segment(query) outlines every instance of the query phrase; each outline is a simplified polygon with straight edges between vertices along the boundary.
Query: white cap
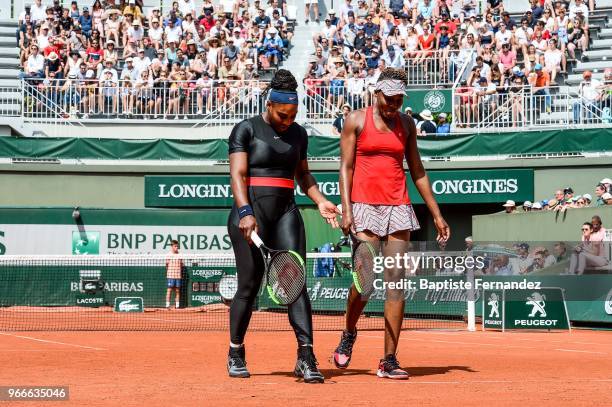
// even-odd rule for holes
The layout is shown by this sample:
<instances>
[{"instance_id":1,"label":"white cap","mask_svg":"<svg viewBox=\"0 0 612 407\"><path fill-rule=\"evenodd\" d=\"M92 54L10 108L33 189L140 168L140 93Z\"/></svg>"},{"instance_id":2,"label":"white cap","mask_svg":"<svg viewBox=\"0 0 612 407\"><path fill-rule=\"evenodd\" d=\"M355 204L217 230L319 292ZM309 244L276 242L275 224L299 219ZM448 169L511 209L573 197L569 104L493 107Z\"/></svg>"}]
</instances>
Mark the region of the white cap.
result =
<instances>
[{"instance_id":1,"label":"white cap","mask_svg":"<svg viewBox=\"0 0 612 407\"><path fill-rule=\"evenodd\" d=\"M612 199L612 194L611 194L607 192L605 193L601 196L602 200L607 200Z\"/></svg>"},{"instance_id":2,"label":"white cap","mask_svg":"<svg viewBox=\"0 0 612 407\"><path fill-rule=\"evenodd\" d=\"M600 183L605 184L612 184L612 179L608 178L605 178L601 180Z\"/></svg>"},{"instance_id":3,"label":"white cap","mask_svg":"<svg viewBox=\"0 0 612 407\"><path fill-rule=\"evenodd\" d=\"M273 27L269 29L268 32L270 34L276 34L278 31Z\"/></svg>"},{"instance_id":4,"label":"white cap","mask_svg":"<svg viewBox=\"0 0 612 407\"><path fill-rule=\"evenodd\" d=\"M523 204L524 208L525 207L531 208L532 206L532 202L530 201L525 201Z\"/></svg>"},{"instance_id":5,"label":"white cap","mask_svg":"<svg viewBox=\"0 0 612 407\"><path fill-rule=\"evenodd\" d=\"M535 202L534 204L533 202L532 209L542 209L542 206L540 202Z\"/></svg>"},{"instance_id":6,"label":"white cap","mask_svg":"<svg viewBox=\"0 0 612 407\"><path fill-rule=\"evenodd\" d=\"M587 193L588 194L584 194L582 197L587 200L592 201L592 197L591 195Z\"/></svg>"},{"instance_id":7,"label":"white cap","mask_svg":"<svg viewBox=\"0 0 612 407\"><path fill-rule=\"evenodd\" d=\"M501 206L508 207L515 207L516 205L514 201L512 200L507 200L505 204L504 204Z\"/></svg>"},{"instance_id":8,"label":"white cap","mask_svg":"<svg viewBox=\"0 0 612 407\"><path fill-rule=\"evenodd\" d=\"M465 241L466 242L473 242L473 240L472 236L468 236L464 239Z\"/></svg>"}]
</instances>

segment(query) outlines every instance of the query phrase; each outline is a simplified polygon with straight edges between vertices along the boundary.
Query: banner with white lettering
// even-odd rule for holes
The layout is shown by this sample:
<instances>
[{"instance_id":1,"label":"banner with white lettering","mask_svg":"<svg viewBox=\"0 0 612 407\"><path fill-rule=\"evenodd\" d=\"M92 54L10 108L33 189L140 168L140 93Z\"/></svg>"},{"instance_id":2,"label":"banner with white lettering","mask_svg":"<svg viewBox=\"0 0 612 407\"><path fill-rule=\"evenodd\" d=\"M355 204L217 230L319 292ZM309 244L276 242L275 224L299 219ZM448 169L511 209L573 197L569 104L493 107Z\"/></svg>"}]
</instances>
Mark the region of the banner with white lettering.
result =
<instances>
[{"instance_id":1,"label":"banner with white lettering","mask_svg":"<svg viewBox=\"0 0 612 407\"><path fill-rule=\"evenodd\" d=\"M493 203L504 202L509 199L517 201L533 200L534 176L533 169L496 169L494 170L470 170L432 171L428 172L433 191L439 203ZM145 207L229 207L234 203L228 175L192 175L185 176L178 175L174 176L145 176ZM331 200L336 203L340 203L340 193L337 172L318 172L313 174L321 191ZM407 172L408 188L411 201L416 205L424 202ZM295 190L296 202L300 205L314 205L297 185Z\"/></svg>"}]
</instances>

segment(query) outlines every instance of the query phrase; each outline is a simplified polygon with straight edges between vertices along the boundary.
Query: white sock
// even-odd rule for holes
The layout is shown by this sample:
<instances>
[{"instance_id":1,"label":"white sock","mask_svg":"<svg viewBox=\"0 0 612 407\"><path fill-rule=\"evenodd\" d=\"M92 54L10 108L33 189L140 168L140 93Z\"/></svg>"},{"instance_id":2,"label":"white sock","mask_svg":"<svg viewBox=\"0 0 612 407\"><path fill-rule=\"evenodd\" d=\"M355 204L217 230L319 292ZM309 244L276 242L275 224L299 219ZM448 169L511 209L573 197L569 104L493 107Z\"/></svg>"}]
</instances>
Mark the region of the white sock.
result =
<instances>
[{"instance_id":1,"label":"white sock","mask_svg":"<svg viewBox=\"0 0 612 407\"><path fill-rule=\"evenodd\" d=\"M166 308L169 308L170 306L170 302L168 301L166 301Z\"/></svg>"},{"instance_id":2,"label":"white sock","mask_svg":"<svg viewBox=\"0 0 612 407\"><path fill-rule=\"evenodd\" d=\"M175 304L177 309L178 307L179 309L180 304L181 303L177 302Z\"/></svg>"},{"instance_id":3,"label":"white sock","mask_svg":"<svg viewBox=\"0 0 612 407\"><path fill-rule=\"evenodd\" d=\"M240 348L244 345L242 344L234 344L234 343L230 341L230 347L233 348Z\"/></svg>"}]
</instances>

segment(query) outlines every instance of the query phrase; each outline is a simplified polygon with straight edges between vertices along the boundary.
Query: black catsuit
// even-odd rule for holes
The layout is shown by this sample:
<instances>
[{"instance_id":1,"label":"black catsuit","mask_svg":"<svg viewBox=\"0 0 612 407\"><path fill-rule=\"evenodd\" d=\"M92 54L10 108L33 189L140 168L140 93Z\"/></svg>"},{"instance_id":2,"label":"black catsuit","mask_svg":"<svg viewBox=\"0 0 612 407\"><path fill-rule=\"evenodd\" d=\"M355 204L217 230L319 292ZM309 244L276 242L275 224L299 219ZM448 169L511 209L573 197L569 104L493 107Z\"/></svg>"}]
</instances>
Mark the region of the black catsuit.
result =
<instances>
[{"instance_id":1,"label":"black catsuit","mask_svg":"<svg viewBox=\"0 0 612 407\"><path fill-rule=\"evenodd\" d=\"M241 122L234 127L229 139L229 154L245 151L248 155L248 177L269 177L293 180L297 167L306 156L308 139L306 132L300 125L293 123L284 133L278 134L260 115ZM258 234L267 246L273 249L285 249L297 251L305 260L306 242L303 221L295 202L293 188L261 186L248 186L248 198L258 224ZM230 339L233 344L242 344L251 318L253 305L259 290L264 270L264 263L259 248L248 244L239 228L239 216L235 203L228 218L228 229L236 259L238 282L238 289L230 307ZM312 344L312 318L310 301L305 288L296 302L288 307L289 319L300 345Z\"/></svg>"}]
</instances>

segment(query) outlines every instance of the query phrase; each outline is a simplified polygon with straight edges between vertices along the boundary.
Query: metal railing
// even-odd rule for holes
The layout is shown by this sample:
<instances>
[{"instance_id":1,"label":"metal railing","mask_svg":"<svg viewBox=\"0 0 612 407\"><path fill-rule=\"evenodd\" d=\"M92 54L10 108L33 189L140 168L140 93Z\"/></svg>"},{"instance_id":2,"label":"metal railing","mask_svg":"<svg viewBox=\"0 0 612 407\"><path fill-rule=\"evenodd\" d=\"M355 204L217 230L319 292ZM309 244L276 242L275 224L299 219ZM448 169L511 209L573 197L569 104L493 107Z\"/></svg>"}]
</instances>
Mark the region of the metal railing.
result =
<instances>
[{"instance_id":1,"label":"metal railing","mask_svg":"<svg viewBox=\"0 0 612 407\"><path fill-rule=\"evenodd\" d=\"M473 62L472 54L473 50L469 50L462 53L462 58L452 58L448 50L431 50L429 51L406 51L405 66L408 76L408 86L416 86L451 87L455 82L465 71L467 66L471 65Z\"/></svg>"},{"instance_id":2,"label":"metal railing","mask_svg":"<svg viewBox=\"0 0 612 407\"><path fill-rule=\"evenodd\" d=\"M75 79L42 81L36 80L22 80L23 97L21 110L23 117L28 120L37 122L52 119L60 119L64 122L81 124L88 121L116 119L137 120L196 120L195 126L213 125L225 122L234 123L260 112L263 104L263 91L268 84L260 81L245 81L231 80L200 83L193 81L151 81L144 84L122 80L82 80Z\"/></svg>"},{"instance_id":3,"label":"metal railing","mask_svg":"<svg viewBox=\"0 0 612 407\"><path fill-rule=\"evenodd\" d=\"M17 84L14 86L8 86L0 87L0 116L7 117L17 117L21 116L22 90L23 88Z\"/></svg>"},{"instance_id":4,"label":"metal railing","mask_svg":"<svg viewBox=\"0 0 612 407\"><path fill-rule=\"evenodd\" d=\"M575 92L569 91L565 88L549 88L545 91L539 91L533 92L532 86L524 86L490 94L485 94L472 88L455 88L453 96L453 130L457 132L468 131L515 131L519 129L556 128L570 128L577 127L610 125L612 121L610 114L611 99L598 101L594 104Z\"/></svg>"}]
</instances>

